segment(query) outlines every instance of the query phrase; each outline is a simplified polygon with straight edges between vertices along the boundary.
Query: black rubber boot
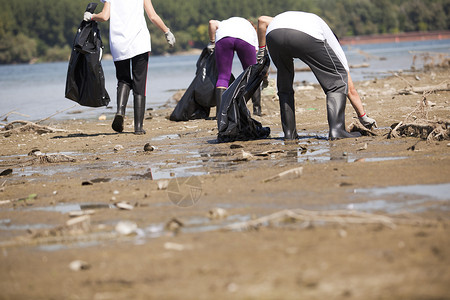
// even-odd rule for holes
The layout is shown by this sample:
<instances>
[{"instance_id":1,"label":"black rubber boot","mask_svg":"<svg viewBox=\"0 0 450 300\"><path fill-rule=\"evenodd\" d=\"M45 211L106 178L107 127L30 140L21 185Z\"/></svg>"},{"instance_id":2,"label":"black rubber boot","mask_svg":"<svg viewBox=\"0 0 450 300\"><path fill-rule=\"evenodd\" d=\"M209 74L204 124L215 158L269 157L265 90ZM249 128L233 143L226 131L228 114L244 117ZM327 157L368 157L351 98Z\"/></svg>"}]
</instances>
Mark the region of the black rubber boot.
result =
<instances>
[{"instance_id":1,"label":"black rubber boot","mask_svg":"<svg viewBox=\"0 0 450 300\"><path fill-rule=\"evenodd\" d=\"M345 117L346 95L342 93L327 93L327 114L329 126L329 139L332 140L346 138L354 138L362 135L358 132L354 132L350 133L345 130Z\"/></svg>"},{"instance_id":2,"label":"black rubber boot","mask_svg":"<svg viewBox=\"0 0 450 300\"><path fill-rule=\"evenodd\" d=\"M295 109L294 104L294 95L288 95L280 94L279 98L281 117L282 128L284 133L284 139L288 140L297 139L298 137L296 129Z\"/></svg>"},{"instance_id":3,"label":"black rubber boot","mask_svg":"<svg viewBox=\"0 0 450 300\"><path fill-rule=\"evenodd\" d=\"M119 83L117 89L117 112L113 121L112 125L112 129L117 132L123 132L124 126L123 127L124 121L125 113L130 91L130 86L126 84L122 83Z\"/></svg>"},{"instance_id":4,"label":"black rubber boot","mask_svg":"<svg viewBox=\"0 0 450 300\"><path fill-rule=\"evenodd\" d=\"M253 115L261 116L261 87L258 87L258 88L255 92L252 97L253 111Z\"/></svg>"},{"instance_id":5,"label":"black rubber boot","mask_svg":"<svg viewBox=\"0 0 450 300\"><path fill-rule=\"evenodd\" d=\"M217 121L220 112L220 108L222 101L222 96L224 92L227 89L223 88L220 88L216 87L215 89L215 93L216 111L216 119Z\"/></svg>"},{"instance_id":6,"label":"black rubber boot","mask_svg":"<svg viewBox=\"0 0 450 300\"><path fill-rule=\"evenodd\" d=\"M141 95L134 94L134 125L135 129L134 134L139 135L146 134L145 130L143 128L143 124L145 113L145 107L146 97Z\"/></svg>"}]
</instances>

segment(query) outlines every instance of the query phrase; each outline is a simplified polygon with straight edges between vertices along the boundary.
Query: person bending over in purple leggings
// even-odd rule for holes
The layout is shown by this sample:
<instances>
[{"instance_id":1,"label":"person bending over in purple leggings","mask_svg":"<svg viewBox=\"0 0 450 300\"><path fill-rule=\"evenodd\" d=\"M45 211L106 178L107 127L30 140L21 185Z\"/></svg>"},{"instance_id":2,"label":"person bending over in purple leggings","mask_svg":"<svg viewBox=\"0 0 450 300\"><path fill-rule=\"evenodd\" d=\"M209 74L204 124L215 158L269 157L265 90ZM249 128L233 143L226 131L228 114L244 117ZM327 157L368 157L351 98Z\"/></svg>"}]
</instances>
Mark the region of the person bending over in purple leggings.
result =
<instances>
[{"instance_id":1,"label":"person bending over in purple leggings","mask_svg":"<svg viewBox=\"0 0 450 300\"><path fill-rule=\"evenodd\" d=\"M216 63L218 71L218 79L216 85L215 95L216 105L216 115L220 109L220 105L223 92L228 88L231 75L234 52L236 52L244 70L250 66L256 63L256 53L258 49L258 41L256 29L248 20L240 17L233 17L223 21L209 20L209 33L210 41L207 48L211 52L215 51ZM261 115L260 95L260 89L259 88L252 97L253 109L253 114L257 115Z\"/></svg>"}]
</instances>

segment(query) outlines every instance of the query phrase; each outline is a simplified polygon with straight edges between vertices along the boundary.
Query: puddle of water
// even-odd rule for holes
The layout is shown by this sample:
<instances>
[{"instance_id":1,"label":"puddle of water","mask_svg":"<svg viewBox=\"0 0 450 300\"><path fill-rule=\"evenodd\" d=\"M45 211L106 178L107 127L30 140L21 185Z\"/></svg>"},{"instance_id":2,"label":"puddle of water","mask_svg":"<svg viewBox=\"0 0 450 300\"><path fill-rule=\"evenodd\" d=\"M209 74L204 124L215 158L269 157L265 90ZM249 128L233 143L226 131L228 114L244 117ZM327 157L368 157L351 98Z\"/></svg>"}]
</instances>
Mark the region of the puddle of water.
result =
<instances>
[{"instance_id":1,"label":"puddle of water","mask_svg":"<svg viewBox=\"0 0 450 300\"><path fill-rule=\"evenodd\" d=\"M348 162L357 162L361 161L368 162L379 162L384 161L401 160L409 158L407 157L374 157L370 158L357 158L359 159L354 158L350 158Z\"/></svg>"},{"instance_id":2,"label":"puddle of water","mask_svg":"<svg viewBox=\"0 0 450 300\"><path fill-rule=\"evenodd\" d=\"M155 137L154 136L151 140L155 141L159 141L175 139L180 139L180 136L177 134L166 134L168 135L163 135Z\"/></svg>"},{"instance_id":3,"label":"puddle of water","mask_svg":"<svg viewBox=\"0 0 450 300\"><path fill-rule=\"evenodd\" d=\"M429 185L394 186L381 188L361 189L355 189L354 194L360 194L371 197L386 197L389 199L378 199L360 203L354 203L348 204L346 208L364 211L385 211L389 213L394 213L407 211L412 212L417 212L424 211L430 207L425 207L424 204L435 202L437 201L439 206L443 203L450 204L450 183L445 184ZM434 208L436 205L432 205Z\"/></svg>"},{"instance_id":4,"label":"puddle of water","mask_svg":"<svg viewBox=\"0 0 450 300\"><path fill-rule=\"evenodd\" d=\"M16 224L11 224L11 220L7 219L5 220L0 220L0 230L2 230L9 231L7 230L16 231L24 231L32 229L38 230L45 229L50 229L55 227L48 224L24 224L20 225Z\"/></svg>"},{"instance_id":5,"label":"puddle of water","mask_svg":"<svg viewBox=\"0 0 450 300\"><path fill-rule=\"evenodd\" d=\"M25 208L25 210L40 211L54 212L58 212L63 214L67 214L73 211L77 211L93 209L114 209L116 208L113 204L97 203L75 204L73 203L65 203L63 204L58 204L51 206L33 207L29 208Z\"/></svg>"}]
</instances>

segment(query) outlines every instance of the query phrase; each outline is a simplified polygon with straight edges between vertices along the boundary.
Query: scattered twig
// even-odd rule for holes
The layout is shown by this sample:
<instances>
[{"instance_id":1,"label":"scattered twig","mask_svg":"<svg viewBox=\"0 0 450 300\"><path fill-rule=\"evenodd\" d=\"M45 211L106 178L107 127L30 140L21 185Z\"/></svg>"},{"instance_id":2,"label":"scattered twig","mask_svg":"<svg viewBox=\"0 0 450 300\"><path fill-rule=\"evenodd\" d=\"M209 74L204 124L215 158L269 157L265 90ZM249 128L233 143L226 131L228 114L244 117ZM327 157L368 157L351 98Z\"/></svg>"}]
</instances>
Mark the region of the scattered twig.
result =
<instances>
[{"instance_id":1,"label":"scattered twig","mask_svg":"<svg viewBox=\"0 0 450 300\"><path fill-rule=\"evenodd\" d=\"M420 93L430 93L440 91L450 91L450 84L445 82L438 85L432 86L415 87L409 83L410 87L405 89L400 90L399 89L398 94L403 95L412 95Z\"/></svg>"},{"instance_id":2,"label":"scattered twig","mask_svg":"<svg viewBox=\"0 0 450 300\"><path fill-rule=\"evenodd\" d=\"M39 123L49 119L50 118L65 111L69 110L77 106L77 104L74 105L68 108L64 109L60 111L58 111L49 116L38 121L35 123Z\"/></svg>"},{"instance_id":3,"label":"scattered twig","mask_svg":"<svg viewBox=\"0 0 450 300\"><path fill-rule=\"evenodd\" d=\"M309 211L302 209L297 209L293 210L285 210L274 213L270 215L261 217L253 220L231 224L225 227L226 230L245 230L254 229L264 225L288 221L302 221L307 223L318 222L348 224L380 224L392 228L396 226L393 219L386 216L378 215L355 211Z\"/></svg>"}]
</instances>

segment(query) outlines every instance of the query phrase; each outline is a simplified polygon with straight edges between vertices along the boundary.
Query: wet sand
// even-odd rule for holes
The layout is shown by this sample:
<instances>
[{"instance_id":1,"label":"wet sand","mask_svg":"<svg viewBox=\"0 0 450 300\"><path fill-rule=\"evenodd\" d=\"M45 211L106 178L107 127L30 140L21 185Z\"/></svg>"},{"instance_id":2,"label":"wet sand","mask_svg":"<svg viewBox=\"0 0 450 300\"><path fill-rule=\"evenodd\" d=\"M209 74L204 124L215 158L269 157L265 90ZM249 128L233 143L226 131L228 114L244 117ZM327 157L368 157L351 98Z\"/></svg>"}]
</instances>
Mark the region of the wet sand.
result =
<instances>
[{"instance_id":1,"label":"wet sand","mask_svg":"<svg viewBox=\"0 0 450 300\"><path fill-rule=\"evenodd\" d=\"M270 139L218 144L215 120L199 120L176 123L166 119L173 109L148 110L144 126L148 134L140 136L133 135L132 118L126 120L125 134L115 134L111 128L113 112L103 120L47 121L46 125L66 131L44 134L25 132L1 138L0 172L12 168L12 174L0 176L0 299L357 299L450 299L450 221L450 149L448 140L428 142L415 137L386 138L392 124L404 120L422 99L422 95L398 95L397 91L411 84L418 87L436 85L448 81L449 70L435 70L356 83L367 113L378 121L378 136L334 141L326 141L327 129L325 97L319 86L299 87L296 92L297 127L300 137L296 142L283 142L277 98L273 86L263 90L263 116L254 118L273 130ZM449 119L450 92L442 91L426 96L432 104L428 118ZM27 153L38 150L44 155L63 154L76 160L51 164ZM274 178L279 173L301 167L302 175ZM350 124L356 116L351 106L347 104L346 123ZM83 261L81 265L70 267L70 262ZM70 214L89 214L77 219Z\"/></svg>"}]
</instances>

